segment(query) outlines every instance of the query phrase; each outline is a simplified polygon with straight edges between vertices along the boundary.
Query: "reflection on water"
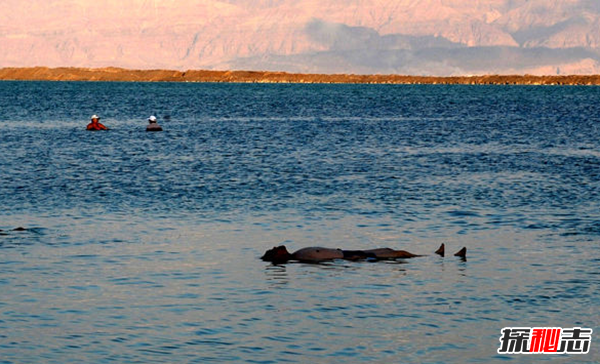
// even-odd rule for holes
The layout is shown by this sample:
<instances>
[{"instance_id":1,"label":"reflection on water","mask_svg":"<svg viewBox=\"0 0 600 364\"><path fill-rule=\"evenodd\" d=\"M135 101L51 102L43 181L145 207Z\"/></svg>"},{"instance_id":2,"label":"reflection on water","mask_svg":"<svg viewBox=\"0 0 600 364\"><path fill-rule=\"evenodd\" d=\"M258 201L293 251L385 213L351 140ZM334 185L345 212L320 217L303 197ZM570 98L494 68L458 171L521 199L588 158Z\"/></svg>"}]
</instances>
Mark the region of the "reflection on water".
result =
<instances>
[{"instance_id":1,"label":"reflection on water","mask_svg":"<svg viewBox=\"0 0 600 364\"><path fill-rule=\"evenodd\" d=\"M600 168L599 88L327 85L242 85L0 82L0 203L0 363L53 362L212 362L307 363L471 362L518 361L598 362L595 343L587 356L497 356L500 331L505 326L599 327L597 308ZM315 265L300 264L272 265L258 259L269 247L283 244L291 251L307 246L359 249L387 246L427 255L414 259L376 263L336 261ZM98 113L112 130L107 133L89 133L82 130L92 113ZM144 133L148 114L171 115L160 121L165 133ZM468 261L451 255L463 246L468 246ZM446 258L432 254L441 242L446 244Z\"/></svg>"},{"instance_id":2,"label":"reflection on water","mask_svg":"<svg viewBox=\"0 0 600 364\"><path fill-rule=\"evenodd\" d=\"M270 288L276 288L289 284L289 277L286 269L286 265L268 265L265 269L265 273L267 281L271 283Z\"/></svg>"}]
</instances>

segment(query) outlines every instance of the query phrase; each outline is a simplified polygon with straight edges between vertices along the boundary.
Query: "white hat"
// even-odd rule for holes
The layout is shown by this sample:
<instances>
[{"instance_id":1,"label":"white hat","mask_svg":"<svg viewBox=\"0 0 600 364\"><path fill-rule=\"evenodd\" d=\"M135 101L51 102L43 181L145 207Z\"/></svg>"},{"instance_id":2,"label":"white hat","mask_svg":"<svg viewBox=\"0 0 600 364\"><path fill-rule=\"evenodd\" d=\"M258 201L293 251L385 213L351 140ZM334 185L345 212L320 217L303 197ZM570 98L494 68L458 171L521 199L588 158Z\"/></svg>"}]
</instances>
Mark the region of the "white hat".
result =
<instances>
[{"instance_id":1,"label":"white hat","mask_svg":"<svg viewBox=\"0 0 600 364\"><path fill-rule=\"evenodd\" d=\"M153 122L157 120L157 118L153 115L149 117L148 120Z\"/></svg>"},{"instance_id":2,"label":"white hat","mask_svg":"<svg viewBox=\"0 0 600 364\"><path fill-rule=\"evenodd\" d=\"M92 121L94 119L101 119L96 115L95 114L91 116Z\"/></svg>"}]
</instances>

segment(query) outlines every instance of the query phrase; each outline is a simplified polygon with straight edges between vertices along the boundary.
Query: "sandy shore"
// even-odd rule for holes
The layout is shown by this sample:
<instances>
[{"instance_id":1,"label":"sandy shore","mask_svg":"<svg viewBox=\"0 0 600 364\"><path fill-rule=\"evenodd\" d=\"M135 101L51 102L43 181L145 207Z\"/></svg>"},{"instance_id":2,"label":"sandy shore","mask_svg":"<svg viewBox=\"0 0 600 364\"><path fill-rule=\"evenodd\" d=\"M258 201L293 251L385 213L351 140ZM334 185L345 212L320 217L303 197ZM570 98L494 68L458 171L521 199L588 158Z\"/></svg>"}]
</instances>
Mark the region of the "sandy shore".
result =
<instances>
[{"instance_id":1,"label":"sandy shore","mask_svg":"<svg viewBox=\"0 0 600 364\"><path fill-rule=\"evenodd\" d=\"M282 72L258 71L218 71L196 70L183 71L167 70L132 70L117 68L57 68L36 67L32 68L0 68L0 80L32 80L55 81L111 81L140 82L215 82L268 83L332 83L397 84L490 84L513 85L600 85L600 75L542 76L522 75L486 75L462 77L442 77L391 75L309 74L297 74Z\"/></svg>"}]
</instances>

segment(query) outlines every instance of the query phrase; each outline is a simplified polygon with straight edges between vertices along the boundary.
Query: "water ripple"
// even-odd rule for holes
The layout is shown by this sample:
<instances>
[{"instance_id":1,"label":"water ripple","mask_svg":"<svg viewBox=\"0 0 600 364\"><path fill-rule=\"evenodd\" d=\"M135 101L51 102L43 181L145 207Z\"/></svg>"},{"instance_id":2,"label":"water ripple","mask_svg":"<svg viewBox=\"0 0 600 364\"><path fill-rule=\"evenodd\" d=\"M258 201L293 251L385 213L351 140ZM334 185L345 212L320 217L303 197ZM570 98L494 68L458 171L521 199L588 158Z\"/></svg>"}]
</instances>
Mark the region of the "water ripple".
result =
<instances>
[{"instance_id":1,"label":"water ripple","mask_svg":"<svg viewBox=\"0 0 600 364\"><path fill-rule=\"evenodd\" d=\"M598 238L600 234L600 146L599 142L600 88L338 85L254 85L1 82L0 87L0 203L0 350L3 362L98 363L205 362L281 363L394 362L487 362L512 359L496 355L500 329L507 326L598 326ZM309 246L355 249L387 246L426 255L415 259L374 263L337 261L317 265L291 264L274 266L258 259L266 249L283 243L291 250ZM91 113L101 113L111 132L89 133L82 129ZM160 121L166 132L146 134L144 119L150 114L171 116ZM450 254L467 245L469 261L458 260ZM449 254L442 258L432 253L443 241ZM595 351L582 360L598 362Z\"/></svg>"}]
</instances>

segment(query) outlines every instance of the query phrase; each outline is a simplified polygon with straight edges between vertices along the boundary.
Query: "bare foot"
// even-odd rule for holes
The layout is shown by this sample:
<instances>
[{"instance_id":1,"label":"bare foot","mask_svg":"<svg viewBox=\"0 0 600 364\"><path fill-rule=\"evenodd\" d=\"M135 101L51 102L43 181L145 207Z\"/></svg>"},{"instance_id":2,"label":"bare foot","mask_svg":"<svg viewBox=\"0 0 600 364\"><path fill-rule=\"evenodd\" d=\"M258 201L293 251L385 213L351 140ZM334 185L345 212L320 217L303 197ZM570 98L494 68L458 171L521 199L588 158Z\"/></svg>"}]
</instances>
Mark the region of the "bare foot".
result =
<instances>
[{"instance_id":1,"label":"bare foot","mask_svg":"<svg viewBox=\"0 0 600 364\"><path fill-rule=\"evenodd\" d=\"M437 254L443 257L444 257L445 253L445 247L444 243L442 243L439 248L435 251L435 254Z\"/></svg>"},{"instance_id":2,"label":"bare foot","mask_svg":"<svg viewBox=\"0 0 600 364\"><path fill-rule=\"evenodd\" d=\"M455 256L463 258L466 258L467 249L468 248L464 247L456 253L453 255Z\"/></svg>"}]
</instances>

